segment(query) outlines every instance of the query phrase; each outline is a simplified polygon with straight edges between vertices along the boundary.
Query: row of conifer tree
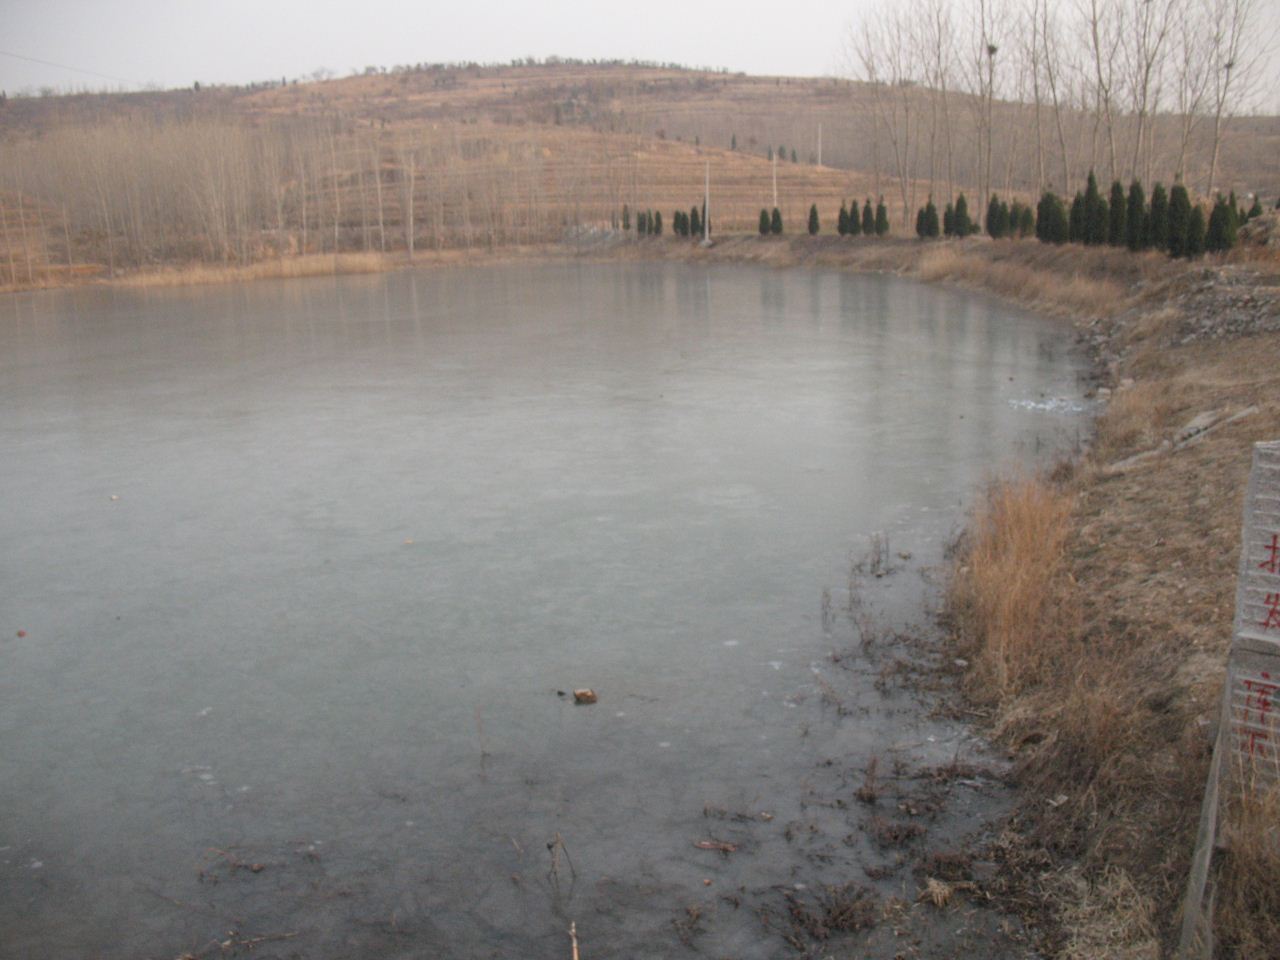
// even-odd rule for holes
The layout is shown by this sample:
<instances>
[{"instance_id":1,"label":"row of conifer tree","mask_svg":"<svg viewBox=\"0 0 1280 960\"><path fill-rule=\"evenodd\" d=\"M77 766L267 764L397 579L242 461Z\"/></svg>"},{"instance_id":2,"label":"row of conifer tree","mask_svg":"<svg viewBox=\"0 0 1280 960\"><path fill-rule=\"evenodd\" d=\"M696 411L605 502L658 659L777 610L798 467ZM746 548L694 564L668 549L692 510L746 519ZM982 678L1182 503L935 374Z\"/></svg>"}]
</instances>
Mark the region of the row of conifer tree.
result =
<instances>
[{"instance_id":1,"label":"row of conifer tree","mask_svg":"<svg viewBox=\"0 0 1280 960\"><path fill-rule=\"evenodd\" d=\"M889 232L889 222L886 208L882 200L873 211L868 197L860 215L856 201L851 206L843 201L837 217L837 231L839 235L854 235L883 236ZM783 231L783 220L779 209L775 206L771 211L766 208L761 208L758 228L761 235L780 235ZM816 235L820 230L820 220L817 204L810 206L807 223L807 230L810 235Z\"/></svg>"},{"instance_id":2,"label":"row of conifer tree","mask_svg":"<svg viewBox=\"0 0 1280 960\"><path fill-rule=\"evenodd\" d=\"M992 238L1035 236L1044 243L1122 246L1134 251L1152 249L1164 251L1173 257L1191 257L1229 250L1236 244L1238 226L1263 212L1258 198L1247 212L1238 206L1234 192L1227 198L1217 195L1207 219L1203 207L1193 202L1184 185L1177 183L1168 191L1157 182L1148 201L1141 183L1134 179L1127 191L1119 181L1114 181L1106 198L1101 195L1095 174L1090 170L1084 191L1077 192L1069 205L1050 190L1044 193L1034 211L1017 200L1007 203L993 194L987 206L986 231ZM932 197L916 214L916 232L919 237L963 236L980 231L969 216L966 201L962 193L954 205L947 204L941 227Z\"/></svg>"},{"instance_id":3,"label":"row of conifer tree","mask_svg":"<svg viewBox=\"0 0 1280 960\"><path fill-rule=\"evenodd\" d=\"M1208 217L1179 182L1168 191L1157 182L1148 201L1140 181L1134 180L1126 191L1119 181L1114 181L1106 198L1101 195L1095 174L1090 170L1085 189L1077 193L1069 205L1051 191L1045 192L1034 210L1017 199L1007 202L992 193L985 216L985 230L993 239L1036 236L1042 243L1122 246L1134 251L1152 249L1164 251L1173 257L1191 257L1229 250L1236 244L1238 226L1263 212L1258 198L1247 212L1238 207L1234 191L1226 198L1217 196ZM947 203L940 217L932 198L916 213L915 232L920 238L963 237L982 231L971 215L963 192L953 203ZM837 218L837 232L842 236L885 236L889 231L889 217L882 197L873 209L870 197L862 204L842 202ZM692 206L688 212L676 210L671 227L677 236L698 238L704 231L705 207ZM661 211L645 210L635 213L637 235L660 236L664 230ZM780 209L761 208L758 227L760 235L782 235L784 227ZM816 203L810 207L807 226L809 235L816 235L821 227ZM631 230L631 212L625 204L622 210L622 229Z\"/></svg>"},{"instance_id":4,"label":"row of conifer tree","mask_svg":"<svg viewBox=\"0 0 1280 960\"><path fill-rule=\"evenodd\" d=\"M703 235L706 215L705 207L692 206L689 211L677 210L673 215L671 224L673 233L678 236L696 238ZM635 213L635 226L638 236L660 236L663 232L663 218L660 211L646 210ZM630 231L632 226L632 216L629 206L624 204L621 215L621 223L623 231Z\"/></svg>"}]
</instances>

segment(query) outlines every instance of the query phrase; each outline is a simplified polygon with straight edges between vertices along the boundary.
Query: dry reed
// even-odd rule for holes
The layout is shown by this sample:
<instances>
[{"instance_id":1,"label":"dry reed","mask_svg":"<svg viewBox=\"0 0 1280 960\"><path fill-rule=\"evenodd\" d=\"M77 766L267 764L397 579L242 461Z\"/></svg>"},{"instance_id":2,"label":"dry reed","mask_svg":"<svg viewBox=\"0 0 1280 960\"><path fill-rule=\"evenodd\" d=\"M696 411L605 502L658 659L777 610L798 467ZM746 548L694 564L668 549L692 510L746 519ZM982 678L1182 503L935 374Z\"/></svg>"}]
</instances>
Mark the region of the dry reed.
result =
<instances>
[{"instance_id":1,"label":"dry reed","mask_svg":"<svg viewBox=\"0 0 1280 960\"><path fill-rule=\"evenodd\" d=\"M1073 313L1106 314L1118 309L1125 301L1123 288L1112 280L1059 269L1045 268L1030 263L994 256L991 252L963 251L952 245L943 245L925 252L920 259L916 274L925 281L948 281L977 287L1044 308Z\"/></svg>"},{"instance_id":2,"label":"dry reed","mask_svg":"<svg viewBox=\"0 0 1280 960\"><path fill-rule=\"evenodd\" d=\"M318 254L278 258L245 264L228 264L224 265L196 264L139 272L119 277L113 282L123 286L146 288L241 282L260 279L282 279L344 274L377 273L406 265L403 254L398 257L385 256L375 253L341 253L337 254Z\"/></svg>"},{"instance_id":3,"label":"dry reed","mask_svg":"<svg viewBox=\"0 0 1280 960\"><path fill-rule=\"evenodd\" d=\"M1226 848L1219 874L1216 918L1219 935L1230 955L1244 958L1275 956L1280 948L1280 866L1280 784L1256 790L1237 786L1228 797L1222 835Z\"/></svg>"},{"instance_id":4,"label":"dry reed","mask_svg":"<svg viewBox=\"0 0 1280 960\"><path fill-rule=\"evenodd\" d=\"M1062 638L1047 627L1046 614L1051 608L1055 578L1063 565L1063 546L1067 537L1072 498L1038 478L1026 477L992 485L972 522L964 563L959 569L951 589L951 611L960 619L962 634L971 640L974 688L985 701L998 703L1045 679L1047 671L1058 669Z\"/></svg>"}]
</instances>

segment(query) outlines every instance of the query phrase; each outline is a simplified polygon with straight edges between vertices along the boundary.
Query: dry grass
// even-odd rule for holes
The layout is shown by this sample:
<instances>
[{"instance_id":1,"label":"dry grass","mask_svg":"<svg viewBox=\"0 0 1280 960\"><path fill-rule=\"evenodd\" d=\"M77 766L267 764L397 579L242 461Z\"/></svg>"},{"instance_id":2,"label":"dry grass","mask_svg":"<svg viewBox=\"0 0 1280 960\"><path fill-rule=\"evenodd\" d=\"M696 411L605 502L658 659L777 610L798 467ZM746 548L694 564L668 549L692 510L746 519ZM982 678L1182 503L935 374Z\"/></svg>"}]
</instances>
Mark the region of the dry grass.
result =
<instances>
[{"instance_id":1,"label":"dry grass","mask_svg":"<svg viewBox=\"0 0 1280 960\"><path fill-rule=\"evenodd\" d=\"M1057 482L1019 477L996 485L977 511L957 557L949 600L959 645L971 664L967 692L992 708L993 731L1017 752L1023 800L1015 819L1024 895L1049 904L1060 934L1049 953L1063 957L1132 960L1166 954L1173 940L1210 754L1207 724L1216 718L1232 621L1241 506L1252 442L1280 437L1280 337L1274 334L1174 347L1169 334L1182 322L1180 289L1203 282L1203 269L1120 256L1114 278L1129 306L1106 325L1113 349L1124 351L1115 378L1136 377L1138 382L1113 394L1089 457ZM1216 929L1229 957L1275 957L1280 915L1280 799L1270 794L1232 805L1225 832L1231 850L1219 866ZM1206 410L1236 410L1254 404L1259 413L1117 477L1095 467L1159 445L1196 413ZM1032 249L1016 254L1034 269L1070 270ZM1106 268L1081 250L1079 274ZM964 257L1004 255L975 248Z\"/></svg>"},{"instance_id":2,"label":"dry grass","mask_svg":"<svg viewBox=\"0 0 1280 960\"><path fill-rule=\"evenodd\" d=\"M990 251L980 254L948 244L930 250L921 257L917 275L927 281L948 281L985 289L1043 308L1071 313L1111 314L1125 304L1124 288L1114 280L1055 269L1048 269L1026 262L993 257ZM1015 245L997 243L997 247Z\"/></svg>"},{"instance_id":3,"label":"dry grass","mask_svg":"<svg viewBox=\"0 0 1280 960\"><path fill-rule=\"evenodd\" d=\"M1131 877L1124 870L1108 869L1093 883L1074 873L1063 879L1063 899L1071 904L1065 917L1071 933L1062 951L1062 960L1098 960L1103 957L1118 960L1158 960L1160 954L1158 934L1155 921L1156 905L1136 887Z\"/></svg>"},{"instance_id":4,"label":"dry grass","mask_svg":"<svg viewBox=\"0 0 1280 960\"><path fill-rule=\"evenodd\" d=\"M1256 791L1236 789L1228 800L1223 839L1227 848L1220 873L1217 909L1218 928L1225 947L1238 957L1275 957L1280 941L1280 850L1280 785Z\"/></svg>"},{"instance_id":5,"label":"dry grass","mask_svg":"<svg viewBox=\"0 0 1280 960\"><path fill-rule=\"evenodd\" d=\"M1167 436L1185 397L1180 397L1173 382L1167 379L1141 381L1130 388L1116 393L1101 419L1095 456L1100 463L1107 463L1133 452L1157 447Z\"/></svg>"},{"instance_id":6,"label":"dry grass","mask_svg":"<svg viewBox=\"0 0 1280 960\"><path fill-rule=\"evenodd\" d=\"M398 258L372 253L342 253L335 255L306 255L260 261L255 263L218 265L196 264L141 271L116 278L114 282L122 286L147 288L240 282L262 279L282 279L344 274L375 273L406 266L403 254Z\"/></svg>"},{"instance_id":7,"label":"dry grass","mask_svg":"<svg viewBox=\"0 0 1280 960\"><path fill-rule=\"evenodd\" d=\"M1062 660L1062 638L1046 624L1056 576L1064 565L1063 546L1067 537L1071 503L1069 495L1036 478L1023 478L993 485L970 525L965 559L953 580L951 606L965 637L981 639L972 645L973 688L982 698L997 703L1019 693L1032 684L1043 682Z\"/></svg>"}]
</instances>

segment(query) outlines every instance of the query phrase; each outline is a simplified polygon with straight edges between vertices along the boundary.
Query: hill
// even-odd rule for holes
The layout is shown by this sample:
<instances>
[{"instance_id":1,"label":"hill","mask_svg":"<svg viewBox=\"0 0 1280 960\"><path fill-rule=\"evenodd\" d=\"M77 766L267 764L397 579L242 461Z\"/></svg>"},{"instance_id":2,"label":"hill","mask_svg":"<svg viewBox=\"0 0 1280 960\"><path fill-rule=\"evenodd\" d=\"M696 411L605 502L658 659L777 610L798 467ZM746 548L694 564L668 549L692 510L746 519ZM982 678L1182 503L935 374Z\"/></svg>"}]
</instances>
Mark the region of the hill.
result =
<instances>
[{"instance_id":1,"label":"hill","mask_svg":"<svg viewBox=\"0 0 1280 960\"><path fill-rule=\"evenodd\" d=\"M619 226L622 210L659 209L665 218L701 202L704 176L710 166L713 226L720 232L754 232L761 207L772 207L776 153L777 201L789 230L801 230L810 204L816 203L829 233L843 198L885 196L896 232L905 234L926 194L946 198L977 183L976 142L966 118L981 106L973 96L826 78L756 77L655 65L555 62L502 66L420 65L320 82L275 82L245 87L9 99L0 104L0 282L32 286L99 271L109 274L172 262L242 263L306 253L440 249L537 243ZM992 183L1001 193L1032 197L1042 184L1030 142L1028 104L995 103ZM1280 118L1235 120L1222 164L1225 185L1240 192L1277 189L1269 159L1280 146ZM1066 115L1075 152L1048 165L1074 180L1101 157L1096 141L1089 155L1083 113ZM1174 136L1177 118L1167 118L1156 139Z\"/></svg>"}]
</instances>

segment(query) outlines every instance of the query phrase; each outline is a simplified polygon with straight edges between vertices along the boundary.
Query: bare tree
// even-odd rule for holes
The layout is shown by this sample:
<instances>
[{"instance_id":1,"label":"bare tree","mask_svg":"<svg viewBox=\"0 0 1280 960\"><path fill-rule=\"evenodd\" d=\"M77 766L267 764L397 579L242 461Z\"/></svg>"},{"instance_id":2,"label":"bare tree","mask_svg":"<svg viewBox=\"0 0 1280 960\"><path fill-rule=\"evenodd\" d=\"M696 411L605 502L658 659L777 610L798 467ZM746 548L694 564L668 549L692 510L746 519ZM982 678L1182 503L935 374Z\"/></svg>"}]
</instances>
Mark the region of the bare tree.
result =
<instances>
[{"instance_id":1,"label":"bare tree","mask_svg":"<svg viewBox=\"0 0 1280 960\"><path fill-rule=\"evenodd\" d=\"M1209 89L1213 110L1212 148L1206 192L1211 196L1215 188L1222 141L1230 118L1240 104L1247 103L1254 93L1259 74L1258 67L1269 45L1257 29L1258 0L1209 0L1209 21L1212 27L1209 37L1208 60Z\"/></svg>"},{"instance_id":2,"label":"bare tree","mask_svg":"<svg viewBox=\"0 0 1280 960\"><path fill-rule=\"evenodd\" d=\"M1095 114L1094 131L1102 124L1105 128L1108 155L1109 180L1118 177L1115 129L1115 73L1124 29L1122 9L1115 0L1086 0L1081 10L1087 32L1089 53L1093 69L1093 97Z\"/></svg>"},{"instance_id":3,"label":"bare tree","mask_svg":"<svg viewBox=\"0 0 1280 960\"><path fill-rule=\"evenodd\" d=\"M1187 157L1192 137L1200 123L1210 80L1209 58L1210 46L1203 41L1212 28L1206 23L1207 5L1199 0L1184 0L1177 7L1177 41L1172 69L1178 125L1178 153L1173 169L1175 178L1182 178L1186 172Z\"/></svg>"},{"instance_id":4,"label":"bare tree","mask_svg":"<svg viewBox=\"0 0 1280 960\"><path fill-rule=\"evenodd\" d=\"M1149 147L1147 122L1157 91L1158 71L1162 61L1164 48L1175 19L1174 14L1177 0L1127 0L1129 28L1123 32L1124 61L1129 73L1129 86L1131 95L1130 112L1134 118L1135 128L1131 166L1132 175L1137 178L1147 164L1143 163L1144 147Z\"/></svg>"}]
</instances>

